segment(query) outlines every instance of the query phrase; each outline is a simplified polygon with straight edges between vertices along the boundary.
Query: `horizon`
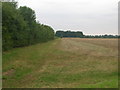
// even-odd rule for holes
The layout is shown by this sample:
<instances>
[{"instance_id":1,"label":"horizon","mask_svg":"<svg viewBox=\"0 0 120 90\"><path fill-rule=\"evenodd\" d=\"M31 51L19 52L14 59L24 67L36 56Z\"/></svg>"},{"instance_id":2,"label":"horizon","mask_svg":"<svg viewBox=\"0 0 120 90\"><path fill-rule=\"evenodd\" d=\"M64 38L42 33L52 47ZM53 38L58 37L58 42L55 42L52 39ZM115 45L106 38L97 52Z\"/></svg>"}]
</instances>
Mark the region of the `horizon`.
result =
<instances>
[{"instance_id":1,"label":"horizon","mask_svg":"<svg viewBox=\"0 0 120 90\"><path fill-rule=\"evenodd\" d=\"M67 32L65 31L76 32L81 32L85 35L93 35L91 36L100 35L110 35L117 36L115 35L120 36L119 34L106 34L108 33L102 34L86 34L82 31L78 30L57 30L56 32L55 30L55 34L57 31L62 31Z\"/></svg>"}]
</instances>

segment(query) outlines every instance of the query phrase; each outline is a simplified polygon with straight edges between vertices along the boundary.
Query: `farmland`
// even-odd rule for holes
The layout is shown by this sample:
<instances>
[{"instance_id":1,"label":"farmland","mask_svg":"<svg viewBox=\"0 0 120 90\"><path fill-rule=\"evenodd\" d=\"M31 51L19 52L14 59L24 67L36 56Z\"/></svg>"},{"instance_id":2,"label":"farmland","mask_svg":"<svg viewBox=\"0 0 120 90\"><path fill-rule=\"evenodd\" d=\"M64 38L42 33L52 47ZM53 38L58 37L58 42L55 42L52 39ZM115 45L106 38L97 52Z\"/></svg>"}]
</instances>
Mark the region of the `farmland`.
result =
<instances>
[{"instance_id":1,"label":"farmland","mask_svg":"<svg viewBox=\"0 0 120 90\"><path fill-rule=\"evenodd\" d=\"M16 88L117 88L118 86L118 40L116 39L99 39L93 38L95 39L90 39L82 38L84 39L78 38L61 38L59 39L54 40L44 43L42 43L26 47L19 48L15 48L11 50L4 52L3 53L3 87Z\"/></svg>"}]
</instances>

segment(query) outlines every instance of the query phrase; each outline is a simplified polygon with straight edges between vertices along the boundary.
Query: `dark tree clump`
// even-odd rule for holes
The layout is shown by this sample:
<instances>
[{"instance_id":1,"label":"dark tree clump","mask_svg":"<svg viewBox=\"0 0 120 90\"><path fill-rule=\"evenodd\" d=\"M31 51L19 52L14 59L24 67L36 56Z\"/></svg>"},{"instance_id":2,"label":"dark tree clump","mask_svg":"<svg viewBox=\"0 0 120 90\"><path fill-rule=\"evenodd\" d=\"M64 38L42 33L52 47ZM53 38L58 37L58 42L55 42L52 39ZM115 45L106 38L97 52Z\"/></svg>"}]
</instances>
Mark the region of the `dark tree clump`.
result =
<instances>
[{"instance_id":1,"label":"dark tree clump","mask_svg":"<svg viewBox=\"0 0 120 90\"><path fill-rule=\"evenodd\" d=\"M36 18L35 11L28 7L24 6L19 8L17 7L17 3L13 2L5 2L3 3L2 4L2 40L3 46L2 46L4 51L7 50L12 49L10 48L21 47L31 45L37 43L44 42L54 39L54 30L49 26L41 24L40 23L36 21Z\"/></svg>"},{"instance_id":2,"label":"dark tree clump","mask_svg":"<svg viewBox=\"0 0 120 90\"><path fill-rule=\"evenodd\" d=\"M82 37L80 38L84 37L83 33L79 31L75 32L71 31L57 31L56 34L57 37Z\"/></svg>"}]
</instances>

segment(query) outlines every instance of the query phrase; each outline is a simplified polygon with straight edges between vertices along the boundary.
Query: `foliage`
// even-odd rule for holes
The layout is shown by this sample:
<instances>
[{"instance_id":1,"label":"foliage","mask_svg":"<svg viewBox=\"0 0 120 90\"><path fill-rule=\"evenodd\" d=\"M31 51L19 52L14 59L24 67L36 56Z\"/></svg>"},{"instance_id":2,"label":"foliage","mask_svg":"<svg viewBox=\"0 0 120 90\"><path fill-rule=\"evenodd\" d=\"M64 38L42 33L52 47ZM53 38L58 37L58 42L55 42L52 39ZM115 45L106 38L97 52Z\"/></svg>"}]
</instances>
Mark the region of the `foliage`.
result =
<instances>
[{"instance_id":1,"label":"foliage","mask_svg":"<svg viewBox=\"0 0 120 90\"><path fill-rule=\"evenodd\" d=\"M106 35L85 35L84 38L120 38L120 36L118 35L110 35L104 34Z\"/></svg>"},{"instance_id":2,"label":"foliage","mask_svg":"<svg viewBox=\"0 0 120 90\"><path fill-rule=\"evenodd\" d=\"M61 37L83 37L84 36L82 32L78 31L77 32L69 31L57 31L56 34L56 36Z\"/></svg>"},{"instance_id":3,"label":"foliage","mask_svg":"<svg viewBox=\"0 0 120 90\"><path fill-rule=\"evenodd\" d=\"M106 35L108 34L102 35L83 35L83 32L77 31L76 32L70 31L57 31L56 34L57 37L74 37L87 38L120 38L120 35Z\"/></svg>"},{"instance_id":4,"label":"foliage","mask_svg":"<svg viewBox=\"0 0 120 90\"><path fill-rule=\"evenodd\" d=\"M37 43L44 42L54 39L54 31L50 26L44 25L42 23L42 25L36 21L36 18L35 11L30 8L25 6L18 8L17 7L17 3L9 2L5 2L1 5L3 5L2 10L3 17L2 18L2 25L3 29L2 30L3 46L3 50L8 50L12 48L19 47L21 47Z\"/></svg>"}]
</instances>

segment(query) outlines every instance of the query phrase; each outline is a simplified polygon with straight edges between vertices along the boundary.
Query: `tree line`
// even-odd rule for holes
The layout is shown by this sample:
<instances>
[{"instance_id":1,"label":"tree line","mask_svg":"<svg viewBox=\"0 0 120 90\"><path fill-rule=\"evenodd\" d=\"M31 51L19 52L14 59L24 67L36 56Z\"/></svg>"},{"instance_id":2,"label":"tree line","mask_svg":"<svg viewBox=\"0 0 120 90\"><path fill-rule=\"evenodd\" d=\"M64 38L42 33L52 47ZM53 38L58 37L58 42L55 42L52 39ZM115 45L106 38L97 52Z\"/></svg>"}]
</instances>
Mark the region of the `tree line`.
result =
<instances>
[{"instance_id":1,"label":"tree line","mask_svg":"<svg viewBox=\"0 0 120 90\"><path fill-rule=\"evenodd\" d=\"M118 35L110 35L104 34L106 35L85 35L84 38L120 38L120 36Z\"/></svg>"},{"instance_id":2,"label":"tree line","mask_svg":"<svg viewBox=\"0 0 120 90\"><path fill-rule=\"evenodd\" d=\"M45 41L53 40L54 38L54 30L49 26L41 24L40 23L36 21L36 18L35 11L28 7L24 6L22 6L18 8L17 3L18 2L6 2L2 3L2 47L3 51L11 49L11 48L20 47L26 46L42 42L47 42Z\"/></svg>"},{"instance_id":3,"label":"tree line","mask_svg":"<svg viewBox=\"0 0 120 90\"><path fill-rule=\"evenodd\" d=\"M110 35L104 34L106 35L84 35L83 32L79 31L73 32L75 31L56 31L56 34L54 34L58 37L62 37L60 38L65 37L72 37L85 38L120 38L120 35Z\"/></svg>"},{"instance_id":4,"label":"tree line","mask_svg":"<svg viewBox=\"0 0 120 90\"><path fill-rule=\"evenodd\" d=\"M69 31L56 31L56 34L54 34L58 37L62 37L60 38L65 37L83 37L84 36L82 32L78 31L77 32Z\"/></svg>"}]
</instances>

